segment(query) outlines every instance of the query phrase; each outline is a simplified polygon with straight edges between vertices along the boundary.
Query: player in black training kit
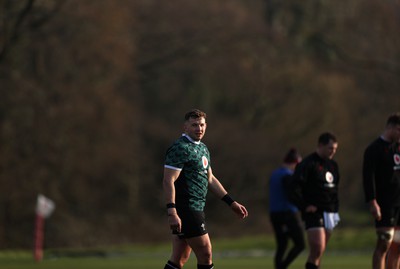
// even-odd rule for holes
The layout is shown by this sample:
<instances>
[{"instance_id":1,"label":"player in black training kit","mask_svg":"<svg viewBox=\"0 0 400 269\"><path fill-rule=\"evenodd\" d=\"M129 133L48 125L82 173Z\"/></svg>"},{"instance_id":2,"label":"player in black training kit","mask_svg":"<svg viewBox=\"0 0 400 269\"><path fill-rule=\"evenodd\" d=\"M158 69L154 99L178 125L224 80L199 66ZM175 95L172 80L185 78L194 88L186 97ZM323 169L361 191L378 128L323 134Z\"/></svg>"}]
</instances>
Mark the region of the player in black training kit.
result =
<instances>
[{"instance_id":1,"label":"player in black training kit","mask_svg":"<svg viewBox=\"0 0 400 269\"><path fill-rule=\"evenodd\" d=\"M309 248L309 253L305 267L307 269L318 269L324 252L332 231L339 221L338 207L339 208L338 194L339 172L337 163L332 159L337 150L338 144L334 135L330 133L324 133L319 136L317 150L308 156L300 163L296 167L293 177L292 187L293 193L291 193L290 198L302 212L302 216L305 223Z\"/></svg>"},{"instance_id":2,"label":"player in black training kit","mask_svg":"<svg viewBox=\"0 0 400 269\"><path fill-rule=\"evenodd\" d=\"M400 246L400 147L399 143L400 135L400 114L391 114L388 119L384 131L381 136L372 142L365 150L363 164L363 184L366 202L369 204L370 211L375 219L375 224L377 235L377 242L373 256L373 269L395 269L399 268Z\"/></svg>"}]
</instances>

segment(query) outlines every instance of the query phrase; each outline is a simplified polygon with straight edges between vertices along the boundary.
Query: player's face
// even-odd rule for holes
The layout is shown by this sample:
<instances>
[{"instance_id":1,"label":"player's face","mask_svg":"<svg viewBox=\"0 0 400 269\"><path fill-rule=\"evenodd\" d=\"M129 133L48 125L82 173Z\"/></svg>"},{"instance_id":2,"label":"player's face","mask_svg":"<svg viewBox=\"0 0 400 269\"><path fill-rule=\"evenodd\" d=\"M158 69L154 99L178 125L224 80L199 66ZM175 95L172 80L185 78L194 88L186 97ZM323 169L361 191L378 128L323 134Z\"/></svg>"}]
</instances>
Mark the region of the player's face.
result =
<instances>
[{"instance_id":1,"label":"player's face","mask_svg":"<svg viewBox=\"0 0 400 269\"><path fill-rule=\"evenodd\" d=\"M393 142L400 142L400 125L396 125L392 127L392 138Z\"/></svg>"},{"instance_id":2,"label":"player's face","mask_svg":"<svg viewBox=\"0 0 400 269\"><path fill-rule=\"evenodd\" d=\"M205 118L201 117L202 118L190 118L185 122L184 126L184 130L187 135L189 135L189 137L195 141L200 141L204 136L206 129L207 125L206 124Z\"/></svg>"},{"instance_id":3,"label":"player's face","mask_svg":"<svg viewBox=\"0 0 400 269\"><path fill-rule=\"evenodd\" d=\"M319 145L319 152L321 157L327 159L332 159L336 152L338 147L338 143L331 140L330 140L328 144L326 145Z\"/></svg>"}]
</instances>

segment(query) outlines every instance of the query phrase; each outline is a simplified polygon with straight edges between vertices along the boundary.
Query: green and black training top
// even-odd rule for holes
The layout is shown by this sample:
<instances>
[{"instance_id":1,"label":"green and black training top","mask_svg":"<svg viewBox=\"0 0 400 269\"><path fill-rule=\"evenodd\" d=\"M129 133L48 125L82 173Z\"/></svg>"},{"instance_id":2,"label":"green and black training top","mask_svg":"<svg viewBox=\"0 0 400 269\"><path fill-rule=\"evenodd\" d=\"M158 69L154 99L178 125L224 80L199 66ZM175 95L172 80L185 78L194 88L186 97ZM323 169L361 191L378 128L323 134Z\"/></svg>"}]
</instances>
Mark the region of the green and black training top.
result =
<instances>
[{"instance_id":1,"label":"green and black training top","mask_svg":"<svg viewBox=\"0 0 400 269\"><path fill-rule=\"evenodd\" d=\"M185 134L183 134L179 139L175 141L171 147L167 150L165 163L164 167L167 168L182 171L175 183L175 202L178 209L187 209L195 211L204 211L206 196L208 188L208 170L210 166L210 154L206 145L199 141L195 141Z\"/></svg>"}]
</instances>

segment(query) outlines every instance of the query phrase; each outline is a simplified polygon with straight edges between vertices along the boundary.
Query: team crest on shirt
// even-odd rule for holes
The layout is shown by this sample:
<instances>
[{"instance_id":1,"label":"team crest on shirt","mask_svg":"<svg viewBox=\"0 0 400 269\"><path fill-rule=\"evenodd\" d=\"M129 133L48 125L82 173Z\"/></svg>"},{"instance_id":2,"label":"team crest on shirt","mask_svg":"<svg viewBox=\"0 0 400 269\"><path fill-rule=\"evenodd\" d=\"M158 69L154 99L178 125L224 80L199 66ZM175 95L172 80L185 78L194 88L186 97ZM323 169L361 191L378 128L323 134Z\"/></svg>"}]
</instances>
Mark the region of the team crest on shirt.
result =
<instances>
[{"instance_id":1,"label":"team crest on shirt","mask_svg":"<svg viewBox=\"0 0 400 269\"><path fill-rule=\"evenodd\" d=\"M400 170L400 155L398 154L394 154L393 159L394 157L394 164L395 162L394 170Z\"/></svg>"},{"instance_id":2,"label":"team crest on shirt","mask_svg":"<svg viewBox=\"0 0 400 269\"><path fill-rule=\"evenodd\" d=\"M208 166L208 159L204 156L203 155L202 160L203 167L205 170Z\"/></svg>"},{"instance_id":3,"label":"team crest on shirt","mask_svg":"<svg viewBox=\"0 0 400 269\"><path fill-rule=\"evenodd\" d=\"M334 183L333 185L334 178L333 174L329 171L328 170L325 174L325 177L327 184L325 184L325 186L330 188L334 187Z\"/></svg>"}]
</instances>

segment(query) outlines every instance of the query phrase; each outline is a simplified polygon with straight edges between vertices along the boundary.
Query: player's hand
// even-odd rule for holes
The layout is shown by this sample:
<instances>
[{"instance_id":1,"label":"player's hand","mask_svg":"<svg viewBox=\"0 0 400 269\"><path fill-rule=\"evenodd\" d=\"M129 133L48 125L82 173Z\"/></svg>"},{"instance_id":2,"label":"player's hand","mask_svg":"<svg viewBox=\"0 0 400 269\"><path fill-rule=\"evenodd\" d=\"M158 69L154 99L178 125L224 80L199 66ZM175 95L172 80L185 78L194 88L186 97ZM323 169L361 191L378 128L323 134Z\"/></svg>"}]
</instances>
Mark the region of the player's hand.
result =
<instances>
[{"instance_id":1,"label":"player's hand","mask_svg":"<svg viewBox=\"0 0 400 269\"><path fill-rule=\"evenodd\" d=\"M177 233L180 233L181 231L181 220L177 214L169 214L168 217L168 222L171 230Z\"/></svg>"},{"instance_id":2,"label":"player's hand","mask_svg":"<svg viewBox=\"0 0 400 269\"><path fill-rule=\"evenodd\" d=\"M231 205L231 209L237 214L239 218L243 219L247 217L248 216L248 212L246 208L242 205L235 201Z\"/></svg>"},{"instance_id":3,"label":"player's hand","mask_svg":"<svg viewBox=\"0 0 400 269\"><path fill-rule=\"evenodd\" d=\"M374 218L379 221L380 219L381 221L381 211L380 207L375 199L371 201L370 200L369 206L370 204L369 209Z\"/></svg>"}]
</instances>

